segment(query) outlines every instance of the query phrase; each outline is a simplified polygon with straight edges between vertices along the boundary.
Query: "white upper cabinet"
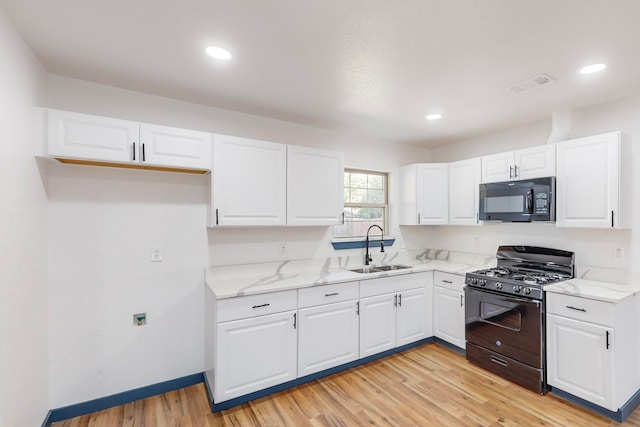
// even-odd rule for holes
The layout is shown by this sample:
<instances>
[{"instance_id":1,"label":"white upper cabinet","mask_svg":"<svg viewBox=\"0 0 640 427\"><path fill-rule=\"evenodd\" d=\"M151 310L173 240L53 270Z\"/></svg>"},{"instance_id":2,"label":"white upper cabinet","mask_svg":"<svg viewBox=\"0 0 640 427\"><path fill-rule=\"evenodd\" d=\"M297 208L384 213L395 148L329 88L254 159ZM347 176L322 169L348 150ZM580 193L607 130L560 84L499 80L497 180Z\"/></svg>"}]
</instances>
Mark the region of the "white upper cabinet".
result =
<instances>
[{"instance_id":1,"label":"white upper cabinet","mask_svg":"<svg viewBox=\"0 0 640 427\"><path fill-rule=\"evenodd\" d=\"M197 169L211 169L211 154L213 135L209 133L177 128L141 123L140 128L140 162L151 165L183 167Z\"/></svg>"},{"instance_id":2,"label":"white upper cabinet","mask_svg":"<svg viewBox=\"0 0 640 427\"><path fill-rule=\"evenodd\" d=\"M155 125L57 110L48 110L48 129L47 152L50 156L68 159L85 160L89 162L107 162L117 164L133 164L158 167L209 170L211 166L211 147L212 135L209 133L177 128Z\"/></svg>"},{"instance_id":3,"label":"white upper cabinet","mask_svg":"<svg viewBox=\"0 0 640 427\"><path fill-rule=\"evenodd\" d=\"M549 144L531 148L492 155L482 157L482 182L484 183L526 179L556 175L556 168L555 145Z\"/></svg>"},{"instance_id":4,"label":"white upper cabinet","mask_svg":"<svg viewBox=\"0 0 640 427\"><path fill-rule=\"evenodd\" d=\"M138 162L139 134L139 123L130 121L102 117L57 110L48 110L48 128L47 151L49 156L112 162Z\"/></svg>"},{"instance_id":5,"label":"white upper cabinet","mask_svg":"<svg viewBox=\"0 0 640 427\"><path fill-rule=\"evenodd\" d=\"M322 150L297 146L288 146L287 151L287 225L294 226L338 225L341 220L344 206L344 156L341 152Z\"/></svg>"},{"instance_id":6,"label":"white upper cabinet","mask_svg":"<svg viewBox=\"0 0 640 427\"><path fill-rule=\"evenodd\" d=\"M448 165L444 163L425 163L405 166L400 169L400 225L435 225L448 223Z\"/></svg>"},{"instance_id":7,"label":"white upper cabinet","mask_svg":"<svg viewBox=\"0 0 640 427\"><path fill-rule=\"evenodd\" d=\"M621 158L623 160L621 132L612 132L557 143L558 168L557 173L557 199L556 225L564 227L613 228L625 228L625 222L629 220L626 213L631 198L624 192L628 190L622 178Z\"/></svg>"},{"instance_id":8,"label":"white upper cabinet","mask_svg":"<svg viewBox=\"0 0 640 427\"><path fill-rule=\"evenodd\" d=\"M287 145L217 134L214 137L213 152L213 170L211 176L210 226L284 226L286 222L286 191Z\"/></svg>"},{"instance_id":9,"label":"white upper cabinet","mask_svg":"<svg viewBox=\"0 0 640 427\"><path fill-rule=\"evenodd\" d=\"M478 209L479 187L481 176L481 158L474 158L448 164L448 180L449 224L464 225L480 225L478 218Z\"/></svg>"}]
</instances>

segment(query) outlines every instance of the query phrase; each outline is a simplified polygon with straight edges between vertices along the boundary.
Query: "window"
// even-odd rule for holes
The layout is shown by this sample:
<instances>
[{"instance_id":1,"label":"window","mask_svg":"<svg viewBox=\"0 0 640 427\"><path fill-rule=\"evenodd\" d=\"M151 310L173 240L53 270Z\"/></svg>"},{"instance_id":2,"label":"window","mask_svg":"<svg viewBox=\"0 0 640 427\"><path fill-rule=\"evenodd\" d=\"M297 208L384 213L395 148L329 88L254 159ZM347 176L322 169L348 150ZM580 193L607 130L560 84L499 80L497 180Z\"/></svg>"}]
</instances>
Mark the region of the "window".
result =
<instances>
[{"instance_id":1,"label":"window","mask_svg":"<svg viewBox=\"0 0 640 427\"><path fill-rule=\"evenodd\" d=\"M376 224L383 228L386 235L388 210L387 197L387 173L344 169L344 221L342 225L334 227L333 238L365 237L369 226Z\"/></svg>"}]
</instances>

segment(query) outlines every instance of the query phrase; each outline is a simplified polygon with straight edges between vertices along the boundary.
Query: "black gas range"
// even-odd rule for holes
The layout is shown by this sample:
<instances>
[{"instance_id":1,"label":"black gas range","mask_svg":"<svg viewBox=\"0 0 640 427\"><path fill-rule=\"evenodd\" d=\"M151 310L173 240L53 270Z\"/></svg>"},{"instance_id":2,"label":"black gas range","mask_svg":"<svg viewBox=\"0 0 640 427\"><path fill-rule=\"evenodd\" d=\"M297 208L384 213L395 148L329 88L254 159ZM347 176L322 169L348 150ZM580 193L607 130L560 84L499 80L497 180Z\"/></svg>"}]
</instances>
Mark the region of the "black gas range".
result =
<instances>
[{"instance_id":1,"label":"black gas range","mask_svg":"<svg viewBox=\"0 0 640 427\"><path fill-rule=\"evenodd\" d=\"M544 286L572 278L575 274L574 252L531 246L499 246L497 253L497 267L467 273L465 277L465 313L466 353L468 361L539 393L546 393L545 315Z\"/></svg>"}]
</instances>

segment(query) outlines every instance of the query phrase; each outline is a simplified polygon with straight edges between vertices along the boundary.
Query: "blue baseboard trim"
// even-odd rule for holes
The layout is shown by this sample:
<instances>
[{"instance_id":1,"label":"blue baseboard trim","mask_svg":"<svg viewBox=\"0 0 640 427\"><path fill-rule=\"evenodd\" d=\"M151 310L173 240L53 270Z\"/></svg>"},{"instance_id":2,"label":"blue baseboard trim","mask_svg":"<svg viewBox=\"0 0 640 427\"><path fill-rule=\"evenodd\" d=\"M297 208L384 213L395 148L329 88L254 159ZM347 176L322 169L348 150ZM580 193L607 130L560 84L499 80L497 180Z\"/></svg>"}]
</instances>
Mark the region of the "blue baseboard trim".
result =
<instances>
[{"instance_id":1,"label":"blue baseboard trim","mask_svg":"<svg viewBox=\"0 0 640 427\"><path fill-rule=\"evenodd\" d=\"M441 339L437 337L434 337L433 340L436 343L442 346L454 351L463 356L466 356L466 350L450 343Z\"/></svg>"},{"instance_id":2,"label":"blue baseboard trim","mask_svg":"<svg viewBox=\"0 0 640 427\"><path fill-rule=\"evenodd\" d=\"M88 401L51 410L46 417L42 427L50 427L51 423L95 412L149 397L200 383L204 381L204 373L199 373L159 383Z\"/></svg>"},{"instance_id":3,"label":"blue baseboard trim","mask_svg":"<svg viewBox=\"0 0 640 427\"><path fill-rule=\"evenodd\" d=\"M343 241L345 242L336 241L332 242L332 245L335 250L350 249L365 248L365 240L351 241ZM383 239L382 242L386 248L392 246L396 239ZM379 246L381 240L379 239L377 240L370 240L370 246Z\"/></svg>"},{"instance_id":4,"label":"blue baseboard trim","mask_svg":"<svg viewBox=\"0 0 640 427\"><path fill-rule=\"evenodd\" d=\"M612 411L597 405L559 389L554 387L550 387L553 395L583 407L593 412L611 419L621 424L640 405L640 389L617 411Z\"/></svg>"},{"instance_id":5,"label":"blue baseboard trim","mask_svg":"<svg viewBox=\"0 0 640 427\"><path fill-rule=\"evenodd\" d=\"M222 402L216 404L213 400L213 394L209 384L205 377L205 384L210 401L212 412L217 412L281 391L324 377L376 360L419 346L424 344L433 342L433 337L424 339L370 356L353 361L290 381L245 395Z\"/></svg>"}]
</instances>

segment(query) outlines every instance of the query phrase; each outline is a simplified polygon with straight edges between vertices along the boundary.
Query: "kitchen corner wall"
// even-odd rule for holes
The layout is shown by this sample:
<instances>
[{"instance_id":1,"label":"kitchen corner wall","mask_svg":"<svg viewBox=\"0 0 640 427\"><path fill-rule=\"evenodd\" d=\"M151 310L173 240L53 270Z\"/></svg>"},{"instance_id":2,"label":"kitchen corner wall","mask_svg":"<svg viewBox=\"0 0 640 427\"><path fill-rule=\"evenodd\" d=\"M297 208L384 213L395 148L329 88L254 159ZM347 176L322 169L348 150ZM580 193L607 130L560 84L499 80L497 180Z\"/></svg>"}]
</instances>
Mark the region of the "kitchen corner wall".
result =
<instances>
[{"instance_id":1,"label":"kitchen corner wall","mask_svg":"<svg viewBox=\"0 0 640 427\"><path fill-rule=\"evenodd\" d=\"M35 105L42 105L46 96L46 72L10 22L0 5L0 257L0 427L29 427L41 424L49 408L48 391L47 330L47 218L46 177L33 156L39 151L41 126Z\"/></svg>"},{"instance_id":2,"label":"kitchen corner wall","mask_svg":"<svg viewBox=\"0 0 640 427\"><path fill-rule=\"evenodd\" d=\"M221 229L206 229L206 215L209 177L173 173L55 164L49 165L49 252L50 324L49 335L51 407L56 408L148 385L204 370L204 315L203 298L204 270L207 266L280 260L279 243L287 244L287 260L335 255L363 256L362 250L334 251L330 246L331 230L327 227ZM54 75L49 75L47 107L300 145L345 151L345 166L392 172L400 165L430 160L430 150L355 137L318 128L198 105ZM430 227L409 227L402 230L392 224L392 233L398 238L396 247L430 247ZM150 245L163 246L163 263L149 263ZM143 327L132 327L132 314L147 311L148 323Z\"/></svg>"},{"instance_id":3,"label":"kitchen corner wall","mask_svg":"<svg viewBox=\"0 0 640 427\"><path fill-rule=\"evenodd\" d=\"M516 243L552 247L576 252L576 264L618 269L629 269L636 272L640 271L640 215L640 200L637 196L640 182L640 122L640 97L574 112L570 139L620 130L631 140L631 158L627 185L631 185L634 191L631 224L630 230L557 228L552 224L489 224L482 227L457 227L447 226L434 228L432 238L435 246L444 249L485 253L494 253L498 245ZM451 161L545 144L551 132L551 119L513 128L480 137L433 149L432 154L433 161ZM614 252L617 247L623 249L624 255L623 259L615 259ZM589 188L584 188L584 196L589 198Z\"/></svg>"}]
</instances>

